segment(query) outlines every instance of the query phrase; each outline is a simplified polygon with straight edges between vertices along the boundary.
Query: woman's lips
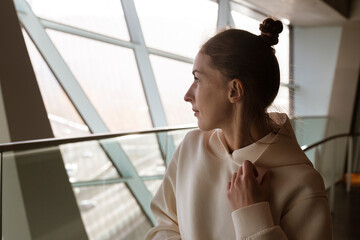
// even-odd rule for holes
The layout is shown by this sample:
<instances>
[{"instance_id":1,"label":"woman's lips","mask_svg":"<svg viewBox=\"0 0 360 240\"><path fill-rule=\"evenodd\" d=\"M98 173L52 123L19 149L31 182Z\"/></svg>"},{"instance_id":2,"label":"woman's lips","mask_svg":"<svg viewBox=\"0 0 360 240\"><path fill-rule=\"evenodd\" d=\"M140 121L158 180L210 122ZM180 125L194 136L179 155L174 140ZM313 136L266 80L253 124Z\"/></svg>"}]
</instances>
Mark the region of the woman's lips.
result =
<instances>
[{"instance_id":1,"label":"woman's lips","mask_svg":"<svg viewBox=\"0 0 360 240\"><path fill-rule=\"evenodd\" d=\"M194 110L193 108L195 118L199 113L199 111L198 110Z\"/></svg>"}]
</instances>

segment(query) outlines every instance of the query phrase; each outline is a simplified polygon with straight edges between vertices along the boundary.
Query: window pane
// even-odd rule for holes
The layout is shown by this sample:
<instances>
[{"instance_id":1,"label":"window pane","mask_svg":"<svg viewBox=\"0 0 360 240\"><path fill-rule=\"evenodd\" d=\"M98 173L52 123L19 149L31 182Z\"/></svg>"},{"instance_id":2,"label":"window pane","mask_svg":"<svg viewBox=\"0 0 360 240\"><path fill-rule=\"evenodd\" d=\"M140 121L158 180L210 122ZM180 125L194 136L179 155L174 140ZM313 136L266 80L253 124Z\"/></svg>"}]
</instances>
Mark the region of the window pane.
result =
<instances>
[{"instance_id":1,"label":"window pane","mask_svg":"<svg viewBox=\"0 0 360 240\"><path fill-rule=\"evenodd\" d=\"M88 128L68 98L50 70L35 46L25 31L23 29L23 34L27 48L32 64L42 96L55 137L67 137L88 135L90 132Z\"/></svg>"},{"instance_id":2,"label":"window pane","mask_svg":"<svg viewBox=\"0 0 360 240\"><path fill-rule=\"evenodd\" d=\"M95 108L111 131L119 131L152 128L149 114L134 55L132 50L76 36L50 30L46 30L51 38L81 86L93 104Z\"/></svg>"},{"instance_id":3,"label":"window pane","mask_svg":"<svg viewBox=\"0 0 360 240\"><path fill-rule=\"evenodd\" d=\"M150 55L151 63L153 67L157 85L159 90L160 96L164 107L168 125L192 124L197 122L195 118L191 109L191 104L184 101L184 96L191 84L193 80L192 71L192 65L190 64L174 60L153 55Z\"/></svg>"},{"instance_id":4,"label":"window pane","mask_svg":"<svg viewBox=\"0 0 360 240\"><path fill-rule=\"evenodd\" d=\"M136 201L124 183L116 184L93 187L88 187L74 188L74 190L81 213L84 224L90 240L106 240L114 239L121 240L143 240L146 233L151 227L150 223L147 219Z\"/></svg>"},{"instance_id":5,"label":"window pane","mask_svg":"<svg viewBox=\"0 0 360 240\"><path fill-rule=\"evenodd\" d=\"M139 135L133 135L121 137L117 139L121 146L136 169L138 174L141 176L160 175L165 174L165 165L161 155L157 139L155 134L143 134ZM114 139L110 139L109 142L115 141Z\"/></svg>"},{"instance_id":6,"label":"window pane","mask_svg":"<svg viewBox=\"0 0 360 240\"><path fill-rule=\"evenodd\" d=\"M48 115L51 125L55 137L70 137L86 135L90 134L89 128L85 124L64 92L41 56L24 30L23 33L28 51L37 80ZM119 175L100 146L97 142L86 142L82 143L61 145L60 149L69 178L71 182L87 180L101 179L119 177Z\"/></svg>"},{"instance_id":7,"label":"window pane","mask_svg":"<svg viewBox=\"0 0 360 240\"><path fill-rule=\"evenodd\" d=\"M87 30L122 39L129 40L129 37L126 24L123 13L123 9L119 0L50 0L27 0L35 14L39 17L72 26Z\"/></svg>"},{"instance_id":8,"label":"window pane","mask_svg":"<svg viewBox=\"0 0 360 240\"><path fill-rule=\"evenodd\" d=\"M252 33L256 35L258 35L260 34L259 27L260 21L256 20L257 19L252 18L233 10L231 12L236 28L240 29L245 30Z\"/></svg>"},{"instance_id":9,"label":"window pane","mask_svg":"<svg viewBox=\"0 0 360 240\"><path fill-rule=\"evenodd\" d=\"M274 111L287 113L289 116L289 88L281 86L279 90L278 94L275 100L274 101L273 105L269 107L269 111Z\"/></svg>"},{"instance_id":10,"label":"window pane","mask_svg":"<svg viewBox=\"0 0 360 240\"><path fill-rule=\"evenodd\" d=\"M203 41L207 39L210 35L214 33L216 28L217 14L217 3L207 0L171 0L154 0L150 1L146 0L135 0L136 6L142 29L147 46L189 57L194 57Z\"/></svg>"},{"instance_id":11,"label":"window pane","mask_svg":"<svg viewBox=\"0 0 360 240\"><path fill-rule=\"evenodd\" d=\"M290 50L289 44L290 42L289 33L289 29L287 25L283 25L284 27L283 31L279 36L279 43L275 46L276 54L279 63L281 78L281 82L285 83L289 83L289 68L290 62L289 58Z\"/></svg>"}]
</instances>

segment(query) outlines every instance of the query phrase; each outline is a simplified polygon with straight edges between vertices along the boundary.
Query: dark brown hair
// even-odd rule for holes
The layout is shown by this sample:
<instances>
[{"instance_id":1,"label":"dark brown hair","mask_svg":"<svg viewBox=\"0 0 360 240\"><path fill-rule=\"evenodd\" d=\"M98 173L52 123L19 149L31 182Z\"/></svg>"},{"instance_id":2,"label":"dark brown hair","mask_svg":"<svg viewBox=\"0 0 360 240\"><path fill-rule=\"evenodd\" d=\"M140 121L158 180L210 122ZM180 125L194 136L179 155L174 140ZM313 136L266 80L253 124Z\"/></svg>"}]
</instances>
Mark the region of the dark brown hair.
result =
<instances>
[{"instance_id":1,"label":"dark brown hair","mask_svg":"<svg viewBox=\"0 0 360 240\"><path fill-rule=\"evenodd\" d=\"M278 35L282 32L283 28L282 23L267 17L260 26L261 35L257 36L246 31L235 29L228 29L217 34L208 40L201 48L201 52L210 56L213 67L217 69L226 77L230 80L237 78L241 81L244 87L244 109L242 115L242 123L248 137L253 138L250 132L251 126L256 125L263 125L272 131L270 119L267 113L267 109L274 100L278 92L280 83L280 75L278 62L275 55L275 51L271 46L278 43Z\"/></svg>"}]
</instances>

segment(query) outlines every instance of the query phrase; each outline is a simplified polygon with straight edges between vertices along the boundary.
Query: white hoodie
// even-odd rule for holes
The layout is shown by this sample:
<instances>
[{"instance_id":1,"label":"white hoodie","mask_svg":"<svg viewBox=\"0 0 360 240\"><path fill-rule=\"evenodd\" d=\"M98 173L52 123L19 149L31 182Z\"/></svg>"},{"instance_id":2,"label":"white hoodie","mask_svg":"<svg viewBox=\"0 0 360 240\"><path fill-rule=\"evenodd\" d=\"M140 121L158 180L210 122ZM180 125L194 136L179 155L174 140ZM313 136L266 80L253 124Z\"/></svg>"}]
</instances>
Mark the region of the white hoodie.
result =
<instances>
[{"instance_id":1,"label":"white hoodie","mask_svg":"<svg viewBox=\"0 0 360 240\"><path fill-rule=\"evenodd\" d=\"M332 232L330 212L322 178L312 165L297 143L288 118L285 114L272 114L271 116L278 124L282 126L278 132L269 134L255 143L229 153L222 131L218 129L207 132L196 130L189 132L175 152L172 160L169 165L162 184L152 201L151 207L158 224L148 232L145 239L161 240L170 239L199 240L210 240L214 239L229 240L251 239L272 240L294 239L305 240L327 240L332 238ZM226 191L227 183L245 160L250 160L263 174L265 170L271 171L270 188L271 193L269 202L263 202L255 204L233 211L227 197Z\"/></svg>"}]
</instances>

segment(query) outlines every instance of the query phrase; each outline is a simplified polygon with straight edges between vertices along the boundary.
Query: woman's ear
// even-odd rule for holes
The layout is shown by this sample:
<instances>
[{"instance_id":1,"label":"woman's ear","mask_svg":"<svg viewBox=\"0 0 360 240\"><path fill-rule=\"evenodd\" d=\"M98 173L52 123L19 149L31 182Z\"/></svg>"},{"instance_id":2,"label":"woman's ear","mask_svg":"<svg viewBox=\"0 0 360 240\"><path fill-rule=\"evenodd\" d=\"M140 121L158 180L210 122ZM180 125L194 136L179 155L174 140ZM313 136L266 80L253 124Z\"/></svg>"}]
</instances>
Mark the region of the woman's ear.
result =
<instances>
[{"instance_id":1,"label":"woman's ear","mask_svg":"<svg viewBox=\"0 0 360 240\"><path fill-rule=\"evenodd\" d=\"M244 87L242 81L238 79L234 79L229 82L229 92L228 97L231 103L234 103L238 101L243 97L244 93Z\"/></svg>"}]
</instances>

